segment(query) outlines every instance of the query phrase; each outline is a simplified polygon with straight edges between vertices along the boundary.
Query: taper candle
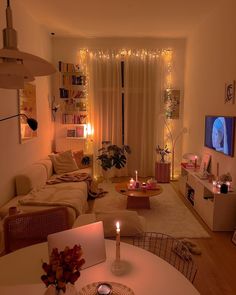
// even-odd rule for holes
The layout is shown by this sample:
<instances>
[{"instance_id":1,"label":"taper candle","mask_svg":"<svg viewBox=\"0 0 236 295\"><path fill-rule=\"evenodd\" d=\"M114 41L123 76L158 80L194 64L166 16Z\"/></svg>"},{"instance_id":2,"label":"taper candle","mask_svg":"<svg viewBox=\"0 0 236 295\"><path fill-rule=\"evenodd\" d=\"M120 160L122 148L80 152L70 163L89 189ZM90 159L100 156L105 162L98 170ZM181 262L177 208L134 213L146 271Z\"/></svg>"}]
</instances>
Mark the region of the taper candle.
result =
<instances>
[{"instance_id":1,"label":"taper candle","mask_svg":"<svg viewBox=\"0 0 236 295\"><path fill-rule=\"evenodd\" d=\"M196 170L197 167L197 158L198 158L195 154L195 161L194 164Z\"/></svg>"},{"instance_id":2,"label":"taper candle","mask_svg":"<svg viewBox=\"0 0 236 295\"><path fill-rule=\"evenodd\" d=\"M120 225L119 221L117 222L116 223L116 261L119 261L120 259Z\"/></svg>"},{"instance_id":3,"label":"taper candle","mask_svg":"<svg viewBox=\"0 0 236 295\"><path fill-rule=\"evenodd\" d=\"M135 170L135 181L138 182L138 172L139 171Z\"/></svg>"}]
</instances>

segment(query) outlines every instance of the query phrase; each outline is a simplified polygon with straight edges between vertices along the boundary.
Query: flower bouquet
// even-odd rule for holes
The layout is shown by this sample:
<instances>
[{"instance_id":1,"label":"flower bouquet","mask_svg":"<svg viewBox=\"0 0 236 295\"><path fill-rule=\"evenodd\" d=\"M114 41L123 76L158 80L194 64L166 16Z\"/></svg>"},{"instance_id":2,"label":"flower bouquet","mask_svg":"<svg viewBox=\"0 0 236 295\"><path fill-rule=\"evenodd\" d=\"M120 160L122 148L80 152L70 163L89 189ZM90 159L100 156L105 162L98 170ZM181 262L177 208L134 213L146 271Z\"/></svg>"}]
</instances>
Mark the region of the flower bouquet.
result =
<instances>
[{"instance_id":1,"label":"flower bouquet","mask_svg":"<svg viewBox=\"0 0 236 295\"><path fill-rule=\"evenodd\" d=\"M64 293L66 291L67 283L74 284L80 275L80 270L81 266L85 263L85 259L81 259L82 254L82 250L80 245L76 245L71 249L67 246L64 251L59 252L57 248L53 249L49 259L49 263L43 262L42 267L46 274L41 276L41 280L45 283L46 287L53 285L55 289L59 292L61 289Z\"/></svg>"},{"instance_id":2,"label":"flower bouquet","mask_svg":"<svg viewBox=\"0 0 236 295\"><path fill-rule=\"evenodd\" d=\"M166 144L164 148L162 148L158 145L156 149L156 152L160 154L161 158L160 162L164 162L163 163L165 162L165 156L169 154L170 153L171 153L168 148Z\"/></svg>"}]
</instances>

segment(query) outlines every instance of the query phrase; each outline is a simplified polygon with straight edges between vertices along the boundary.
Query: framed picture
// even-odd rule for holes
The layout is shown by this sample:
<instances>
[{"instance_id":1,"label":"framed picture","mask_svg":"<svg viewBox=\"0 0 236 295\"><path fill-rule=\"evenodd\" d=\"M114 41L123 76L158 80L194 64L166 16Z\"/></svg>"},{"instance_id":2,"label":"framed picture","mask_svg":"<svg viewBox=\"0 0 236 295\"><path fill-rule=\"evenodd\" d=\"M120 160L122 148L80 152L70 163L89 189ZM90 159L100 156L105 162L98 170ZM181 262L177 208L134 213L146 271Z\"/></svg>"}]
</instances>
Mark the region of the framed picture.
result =
<instances>
[{"instance_id":1,"label":"framed picture","mask_svg":"<svg viewBox=\"0 0 236 295\"><path fill-rule=\"evenodd\" d=\"M164 106L167 119L168 118L173 119L177 119L179 118L180 106L180 90L168 89L164 91Z\"/></svg>"},{"instance_id":2,"label":"framed picture","mask_svg":"<svg viewBox=\"0 0 236 295\"><path fill-rule=\"evenodd\" d=\"M18 95L19 93L19 103L18 101L19 109L19 113L24 114L29 118L33 118L33 119L37 120L36 99L36 86L33 84L29 83L25 83L24 88L19 90ZM33 138L37 137L37 131L38 130L34 131L28 126L27 122L27 118L24 116L19 116L20 130L20 142L22 143Z\"/></svg>"},{"instance_id":3,"label":"framed picture","mask_svg":"<svg viewBox=\"0 0 236 295\"><path fill-rule=\"evenodd\" d=\"M232 241L236 246L236 230L235 230L233 235L232 237Z\"/></svg>"},{"instance_id":4,"label":"framed picture","mask_svg":"<svg viewBox=\"0 0 236 295\"><path fill-rule=\"evenodd\" d=\"M204 173L204 169L206 171L208 170L211 158L211 155L206 153L204 153L202 159L200 166L200 171L198 171L202 174Z\"/></svg>"},{"instance_id":5,"label":"framed picture","mask_svg":"<svg viewBox=\"0 0 236 295\"><path fill-rule=\"evenodd\" d=\"M231 80L233 81L226 82L225 85L225 98L224 100L225 104L234 104L235 96L235 80Z\"/></svg>"}]
</instances>

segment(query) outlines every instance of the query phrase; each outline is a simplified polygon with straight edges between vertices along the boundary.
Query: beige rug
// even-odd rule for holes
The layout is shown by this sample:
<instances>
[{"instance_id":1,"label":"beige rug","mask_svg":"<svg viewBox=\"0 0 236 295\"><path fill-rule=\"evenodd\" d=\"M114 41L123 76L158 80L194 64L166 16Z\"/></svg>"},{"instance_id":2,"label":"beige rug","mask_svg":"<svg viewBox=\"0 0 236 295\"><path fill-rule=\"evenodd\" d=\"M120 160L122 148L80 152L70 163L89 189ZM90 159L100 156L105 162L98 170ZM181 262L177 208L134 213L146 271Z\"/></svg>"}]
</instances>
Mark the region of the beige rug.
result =
<instances>
[{"instance_id":1,"label":"beige rug","mask_svg":"<svg viewBox=\"0 0 236 295\"><path fill-rule=\"evenodd\" d=\"M146 220L146 231L161 232L176 237L181 238L185 237L190 238L206 238L210 237L206 231L191 212L185 205L177 195L171 184L161 184L163 191L159 196L155 196L150 198L151 209L136 210L138 214L144 216ZM93 211L101 211L124 210L126 209L126 203L127 197L115 191L115 184L111 183L103 183L99 186L109 192L105 197L95 200Z\"/></svg>"}]
</instances>

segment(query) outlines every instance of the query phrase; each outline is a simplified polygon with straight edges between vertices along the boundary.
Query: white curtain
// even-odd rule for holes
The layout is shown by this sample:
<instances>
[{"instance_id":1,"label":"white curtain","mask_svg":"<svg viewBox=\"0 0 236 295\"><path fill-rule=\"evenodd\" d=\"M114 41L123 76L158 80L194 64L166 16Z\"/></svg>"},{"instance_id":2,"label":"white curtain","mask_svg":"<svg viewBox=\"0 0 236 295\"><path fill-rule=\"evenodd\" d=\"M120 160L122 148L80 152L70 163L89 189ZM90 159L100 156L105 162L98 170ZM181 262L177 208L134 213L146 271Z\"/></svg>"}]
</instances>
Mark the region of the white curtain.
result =
<instances>
[{"instance_id":1,"label":"white curtain","mask_svg":"<svg viewBox=\"0 0 236 295\"><path fill-rule=\"evenodd\" d=\"M90 53L88 60L89 80L89 97L91 109L90 119L94 130L93 140L94 160L94 174L97 176L101 175L102 171L96 160L98 153L98 149L102 147L102 140L111 141L112 144L121 145L122 143L122 118L121 83L121 74L120 59L111 51L107 51L101 55L99 52Z\"/></svg>"},{"instance_id":2,"label":"white curtain","mask_svg":"<svg viewBox=\"0 0 236 295\"><path fill-rule=\"evenodd\" d=\"M164 77L162 59L151 55L146 55L140 56L132 55L125 58L125 119L126 143L131 147L132 153L129 157L128 168L129 174L134 176L134 171L137 170L139 175L145 177L154 175L154 171L156 156L155 148L159 142L160 132L158 117L160 113L163 83Z\"/></svg>"}]
</instances>

